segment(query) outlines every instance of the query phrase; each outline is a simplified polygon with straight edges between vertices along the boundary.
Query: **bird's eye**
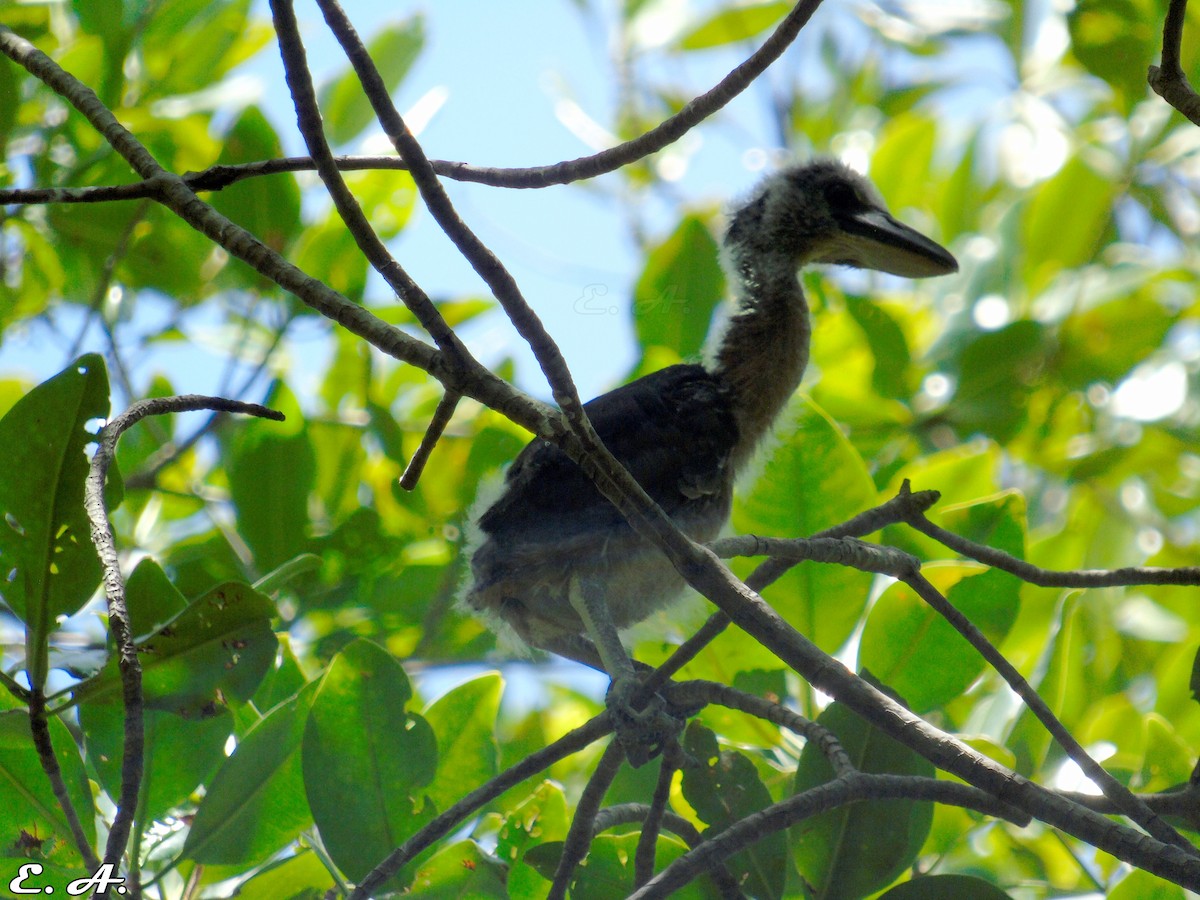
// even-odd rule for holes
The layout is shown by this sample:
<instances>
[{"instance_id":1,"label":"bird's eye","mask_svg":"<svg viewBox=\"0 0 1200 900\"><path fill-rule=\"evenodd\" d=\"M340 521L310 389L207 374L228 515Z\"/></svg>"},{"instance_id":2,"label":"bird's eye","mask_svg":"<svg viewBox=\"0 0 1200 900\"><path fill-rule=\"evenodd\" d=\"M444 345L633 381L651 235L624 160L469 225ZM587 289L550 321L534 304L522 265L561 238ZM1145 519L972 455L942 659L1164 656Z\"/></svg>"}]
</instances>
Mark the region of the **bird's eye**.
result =
<instances>
[{"instance_id":1,"label":"bird's eye","mask_svg":"<svg viewBox=\"0 0 1200 900\"><path fill-rule=\"evenodd\" d=\"M857 207L861 205L861 201L856 192L851 186L843 182L835 182L827 185L824 192L827 203L833 208Z\"/></svg>"}]
</instances>

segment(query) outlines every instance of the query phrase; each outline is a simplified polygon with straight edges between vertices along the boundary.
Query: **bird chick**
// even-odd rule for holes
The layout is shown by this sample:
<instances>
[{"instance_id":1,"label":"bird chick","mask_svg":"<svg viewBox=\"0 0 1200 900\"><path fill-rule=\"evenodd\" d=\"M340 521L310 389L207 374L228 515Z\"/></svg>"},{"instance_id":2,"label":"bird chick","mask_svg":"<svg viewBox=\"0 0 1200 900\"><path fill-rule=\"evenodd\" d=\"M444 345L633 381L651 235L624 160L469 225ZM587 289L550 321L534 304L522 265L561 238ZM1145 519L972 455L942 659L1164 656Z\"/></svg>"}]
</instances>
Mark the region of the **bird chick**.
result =
<instances>
[{"instance_id":1,"label":"bird chick","mask_svg":"<svg viewBox=\"0 0 1200 900\"><path fill-rule=\"evenodd\" d=\"M801 381L809 356L810 320L797 270L812 262L845 265L915 278L955 272L958 264L945 248L893 218L871 183L839 162L819 160L786 168L768 177L731 216L721 258L734 292L735 309L709 363L673 365L603 395L583 406L603 443L684 533L701 543L716 538L729 518L734 481ZM502 493L473 519L470 582L463 595L466 607L498 626L511 629L525 643L607 671L615 683L632 678L633 668L616 632L647 617L679 595L685 583L662 552L638 536L565 453L538 437L521 452L507 473Z\"/></svg>"}]
</instances>

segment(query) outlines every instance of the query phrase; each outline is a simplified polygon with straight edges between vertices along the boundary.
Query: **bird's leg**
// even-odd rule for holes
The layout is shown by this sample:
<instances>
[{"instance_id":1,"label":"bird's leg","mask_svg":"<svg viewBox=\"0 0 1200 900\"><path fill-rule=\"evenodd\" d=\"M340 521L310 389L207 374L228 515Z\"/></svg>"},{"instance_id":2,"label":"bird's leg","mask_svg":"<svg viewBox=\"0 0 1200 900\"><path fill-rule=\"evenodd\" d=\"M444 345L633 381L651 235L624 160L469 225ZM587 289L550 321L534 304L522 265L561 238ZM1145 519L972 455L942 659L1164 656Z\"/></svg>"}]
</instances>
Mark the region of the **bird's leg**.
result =
<instances>
[{"instance_id":1,"label":"bird's leg","mask_svg":"<svg viewBox=\"0 0 1200 900\"><path fill-rule=\"evenodd\" d=\"M604 582L596 577L574 576L571 581L569 592L570 602L583 621L587 632L594 643L592 650L596 652L612 681L605 701L613 715L616 734L623 745L631 765L637 767L652 758L665 740L679 733L681 722L666 711L661 699L657 697L640 709L633 703L642 685L635 666L621 642L605 598Z\"/></svg>"}]
</instances>

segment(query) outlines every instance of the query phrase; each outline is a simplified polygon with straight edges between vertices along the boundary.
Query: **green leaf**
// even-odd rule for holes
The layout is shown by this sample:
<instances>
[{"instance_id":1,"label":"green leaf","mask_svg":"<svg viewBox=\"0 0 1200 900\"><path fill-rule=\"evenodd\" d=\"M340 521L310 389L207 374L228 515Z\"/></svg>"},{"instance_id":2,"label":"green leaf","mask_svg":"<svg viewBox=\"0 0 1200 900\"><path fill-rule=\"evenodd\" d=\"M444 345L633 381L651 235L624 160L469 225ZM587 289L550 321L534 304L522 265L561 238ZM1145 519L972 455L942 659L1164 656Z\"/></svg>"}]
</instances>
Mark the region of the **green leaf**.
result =
<instances>
[{"instance_id":1,"label":"green leaf","mask_svg":"<svg viewBox=\"0 0 1200 900\"><path fill-rule=\"evenodd\" d=\"M859 667L867 670L903 698L913 710L921 714L958 698L986 667L982 656L941 616L928 606L908 585L898 582L891 584L870 611L864 630L859 655ZM1004 572L971 564L937 564L924 567L924 575L995 644L999 643L1011 628L1019 608L1019 580Z\"/></svg>"},{"instance_id":2,"label":"green leaf","mask_svg":"<svg viewBox=\"0 0 1200 900\"><path fill-rule=\"evenodd\" d=\"M313 822L305 796L301 769L300 748L315 686L303 690L297 697L273 710L250 730L214 776L197 811L182 851L184 856L199 863L218 865L246 865L261 862L294 840L301 831Z\"/></svg>"},{"instance_id":3,"label":"green leaf","mask_svg":"<svg viewBox=\"0 0 1200 900\"><path fill-rule=\"evenodd\" d=\"M798 397L792 400L778 428L779 443L770 449L761 469L746 480L750 490L741 490L735 498L732 521L735 532L781 537L804 537L841 522L874 505L877 491L862 459L837 426L813 401ZM763 593L765 598L796 628L826 650L837 650L853 630L867 602L872 576L847 567L806 563L795 567ZM821 502L807 502L819 497Z\"/></svg>"},{"instance_id":4,"label":"green leaf","mask_svg":"<svg viewBox=\"0 0 1200 900\"><path fill-rule=\"evenodd\" d=\"M1011 900L1011 896L993 884L978 877L967 875L950 874L917 877L896 886L879 896L878 900L962 900L967 897L973 900Z\"/></svg>"},{"instance_id":5,"label":"green leaf","mask_svg":"<svg viewBox=\"0 0 1200 900\"><path fill-rule=\"evenodd\" d=\"M572 900L607 900L631 895L634 891L634 863L639 836L636 832L622 835L601 834L591 843L585 865L576 868L568 891ZM527 860L548 881L553 878L562 850L562 842L549 842L534 848L527 855ZM685 853L687 848L682 842L670 836L662 835L656 843L654 869L660 871ZM672 900L709 900L717 894L708 879L699 879L671 894ZM544 881L540 890L526 895L532 897L545 896Z\"/></svg>"},{"instance_id":6,"label":"green leaf","mask_svg":"<svg viewBox=\"0 0 1200 900\"><path fill-rule=\"evenodd\" d=\"M422 898L452 900L462 898L507 900L511 896L506 888L507 868L490 855L483 852L475 842L464 840L443 848L418 867L414 874L411 891Z\"/></svg>"},{"instance_id":7,"label":"green leaf","mask_svg":"<svg viewBox=\"0 0 1200 900\"><path fill-rule=\"evenodd\" d=\"M353 69L348 67L338 78L322 86L318 93L319 103L325 121L329 142L334 145L344 144L356 136L374 120L374 112ZM424 18L418 15L382 28L367 44L367 48L389 92L394 92L412 66L424 45Z\"/></svg>"},{"instance_id":8,"label":"green leaf","mask_svg":"<svg viewBox=\"0 0 1200 900\"><path fill-rule=\"evenodd\" d=\"M0 483L0 594L10 610L27 626L27 665L32 683L41 688L46 676L46 642L58 616L74 613L94 591L100 580L100 565L89 535L89 524L83 507L84 484L89 466L84 447L95 439L86 424L108 416L108 383L102 358L89 354L26 394L0 421L0 457L6 461Z\"/></svg>"},{"instance_id":9,"label":"green leaf","mask_svg":"<svg viewBox=\"0 0 1200 900\"><path fill-rule=\"evenodd\" d=\"M266 869L238 887L236 897L240 900L320 900L334 884L333 878L316 853L306 851L287 858L277 865Z\"/></svg>"},{"instance_id":10,"label":"green leaf","mask_svg":"<svg viewBox=\"0 0 1200 900\"><path fill-rule=\"evenodd\" d=\"M268 571L306 550L308 546L308 501L316 479L315 455L297 400L284 385L278 383L266 403L287 415L287 422L278 422L256 419L238 423L228 440L227 470L232 500L237 508L239 531L254 552L260 571Z\"/></svg>"},{"instance_id":11,"label":"green leaf","mask_svg":"<svg viewBox=\"0 0 1200 900\"><path fill-rule=\"evenodd\" d=\"M1107 900L1185 900L1189 893L1177 885L1143 870L1135 870L1128 874L1107 893Z\"/></svg>"},{"instance_id":12,"label":"green leaf","mask_svg":"<svg viewBox=\"0 0 1200 900\"><path fill-rule=\"evenodd\" d=\"M715 733L694 720L687 725L683 740L684 751L698 763L683 768L681 785L684 797L704 822L711 826L708 833L714 835L740 820L770 805L772 798L751 761L740 752L719 749ZM728 865L736 873L746 878L744 885L753 896L778 898L782 896L787 856L786 843L781 832L765 835L748 849L729 858Z\"/></svg>"},{"instance_id":13,"label":"green leaf","mask_svg":"<svg viewBox=\"0 0 1200 900\"><path fill-rule=\"evenodd\" d=\"M1025 289L1032 297L1038 294L1061 271L1075 268L1094 259L1099 251L1102 238L1110 223L1114 199L1120 186L1114 179L1098 173L1078 156L1073 156L1058 173L1037 188L1023 216L1021 245L1024 249L1023 278Z\"/></svg>"},{"instance_id":14,"label":"green leaf","mask_svg":"<svg viewBox=\"0 0 1200 900\"><path fill-rule=\"evenodd\" d=\"M999 330L977 334L956 356L950 364L958 383L954 395L944 414L945 419L957 427L964 438L980 432L1003 444L1011 440L1026 422L1029 393L1042 377L1051 350L1050 339L1044 324L1021 319Z\"/></svg>"},{"instance_id":15,"label":"green leaf","mask_svg":"<svg viewBox=\"0 0 1200 900\"><path fill-rule=\"evenodd\" d=\"M773 27L788 14L792 4L781 2L760 2L756 3L742 3L723 8L707 19L687 32L677 43L681 50L696 50L707 49L747 40Z\"/></svg>"},{"instance_id":16,"label":"green leaf","mask_svg":"<svg viewBox=\"0 0 1200 900\"><path fill-rule=\"evenodd\" d=\"M1162 5L1152 0L1081 0L1067 16L1071 39L1071 52L1090 73L1110 85L1123 112L1128 113L1136 103L1145 98L1148 92L1146 68L1148 61L1156 60L1160 53Z\"/></svg>"},{"instance_id":17,"label":"green leaf","mask_svg":"<svg viewBox=\"0 0 1200 900\"><path fill-rule=\"evenodd\" d=\"M272 601L245 584L226 583L198 598L164 625L137 641L146 707L189 716L213 715L230 698L247 701L274 660L278 642L270 626L276 611ZM117 659L112 655L101 672L73 688L76 700L95 702L120 702L121 690Z\"/></svg>"},{"instance_id":18,"label":"green leaf","mask_svg":"<svg viewBox=\"0 0 1200 900\"><path fill-rule=\"evenodd\" d=\"M1104 303L1066 319L1060 329L1058 358L1061 376L1070 388L1084 389L1094 382L1101 381L1116 384L1161 344L1176 319L1159 302L1141 294Z\"/></svg>"},{"instance_id":19,"label":"green leaf","mask_svg":"<svg viewBox=\"0 0 1200 900\"><path fill-rule=\"evenodd\" d=\"M303 762L305 789L320 835L332 859L351 880L360 880L389 853L432 817L433 809L424 799L424 789L433 779L437 765L438 740L426 719L404 709L413 696L408 678L400 664L379 646L361 639L349 644L334 658L319 685L304 735Z\"/></svg>"},{"instance_id":20,"label":"green leaf","mask_svg":"<svg viewBox=\"0 0 1200 900\"><path fill-rule=\"evenodd\" d=\"M251 232L272 249L283 252L300 229L300 193L294 173L280 173L272 176L243 179L212 196L211 203L216 210ZM258 106L248 106L227 131L217 164L228 165L282 157L284 154L277 134Z\"/></svg>"},{"instance_id":21,"label":"green leaf","mask_svg":"<svg viewBox=\"0 0 1200 900\"><path fill-rule=\"evenodd\" d=\"M823 812L790 828L796 865L815 896L828 900L862 898L888 885L915 861L932 823L933 804L907 800L865 801ZM844 705L834 702L822 712L817 721L834 732L859 771L935 777L934 765L867 723ZM809 741L802 752L794 781L794 793L799 794L829 782L834 774L827 760L814 743Z\"/></svg>"},{"instance_id":22,"label":"green leaf","mask_svg":"<svg viewBox=\"0 0 1200 900\"><path fill-rule=\"evenodd\" d=\"M424 716L437 737L437 769L433 780L424 792L440 810L445 810L466 793L483 784L497 772L498 752L495 730L503 684L499 673L489 673L460 685L435 702L425 711Z\"/></svg>"},{"instance_id":23,"label":"green leaf","mask_svg":"<svg viewBox=\"0 0 1200 900\"><path fill-rule=\"evenodd\" d=\"M881 396L895 399L908 397L911 392L911 356L906 338L896 321L879 305L860 297L846 296L848 310L867 338L875 363L872 375L872 384L876 392Z\"/></svg>"},{"instance_id":24,"label":"green leaf","mask_svg":"<svg viewBox=\"0 0 1200 900\"><path fill-rule=\"evenodd\" d=\"M645 267L634 288L634 322L636 334L643 350L654 346L670 348L681 358L695 357L702 348L715 307L722 301L725 289L725 278L718 261L719 249L704 220L695 215L686 215L672 234L660 245L650 250Z\"/></svg>"},{"instance_id":25,"label":"green leaf","mask_svg":"<svg viewBox=\"0 0 1200 900\"><path fill-rule=\"evenodd\" d=\"M32 742L28 712L17 709L0 710L0 812L0 851L7 851L16 844L22 832L43 839L53 838L44 849L53 850L53 861L58 864L76 865L82 862L71 832ZM71 801L90 845L95 846L96 838L94 805L84 766L73 737L58 718L49 718L48 723L51 741Z\"/></svg>"},{"instance_id":26,"label":"green leaf","mask_svg":"<svg viewBox=\"0 0 1200 900\"><path fill-rule=\"evenodd\" d=\"M224 760L225 744L233 730L233 720L228 710L223 710L216 716L198 720L187 720L173 714L146 709L144 721L145 746L142 781L137 816L139 827L162 818L169 812L185 803L194 789L206 781ZM80 706L80 727L85 737L87 757L99 776L100 782L111 799L120 795L124 737L124 708L115 704L85 703Z\"/></svg>"}]
</instances>

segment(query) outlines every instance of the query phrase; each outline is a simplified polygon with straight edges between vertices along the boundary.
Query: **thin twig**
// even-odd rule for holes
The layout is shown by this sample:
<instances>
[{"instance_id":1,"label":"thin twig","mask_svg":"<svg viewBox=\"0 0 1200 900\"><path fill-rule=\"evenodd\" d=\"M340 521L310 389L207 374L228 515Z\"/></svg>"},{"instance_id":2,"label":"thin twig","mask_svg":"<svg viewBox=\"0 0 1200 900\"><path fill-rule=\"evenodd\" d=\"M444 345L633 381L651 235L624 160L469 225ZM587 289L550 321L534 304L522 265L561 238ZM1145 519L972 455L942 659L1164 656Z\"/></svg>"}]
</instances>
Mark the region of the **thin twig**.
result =
<instances>
[{"instance_id":1,"label":"thin twig","mask_svg":"<svg viewBox=\"0 0 1200 900\"><path fill-rule=\"evenodd\" d=\"M115 454L117 442L123 432L146 416L202 409L217 409L282 420L282 414L258 405L207 396L185 395L139 401L107 424L97 436L97 449L91 461L86 481L84 502L90 525L91 538L101 561L110 628L116 645L125 715L121 790L105 850L104 863L117 866L128 842L142 779L144 740L141 670L125 600L125 587L115 542L104 501L104 490L108 469Z\"/></svg>"},{"instance_id":2,"label":"thin twig","mask_svg":"<svg viewBox=\"0 0 1200 900\"><path fill-rule=\"evenodd\" d=\"M542 166L514 168L476 166L461 162L435 160L430 162L437 175L455 180L509 188L540 188L593 178L614 171L666 147L733 100L787 49L820 4L821 0L806 0L797 4L759 49L705 93L693 99L677 113L639 137L593 155ZM157 196L157 187L145 181L136 184L90 188L30 189L0 190L0 204L104 202ZM199 173L189 173L183 177L192 191L215 191L246 178L278 173L315 170L317 164L308 156L232 165L216 165ZM336 157L336 163L342 171L370 169L407 169L406 161L392 157Z\"/></svg>"},{"instance_id":3,"label":"thin twig","mask_svg":"<svg viewBox=\"0 0 1200 900\"><path fill-rule=\"evenodd\" d=\"M404 303L452 362L466 359L468 354L458 338L429 298L391 254L374 230L342 177L325 136L315 90L291 0L271 0L271 8L287 82L296 110L298 126L324 185L341 217L363 255Z\"/></svg>"},{"instance_id":4,"label":"thin twig","mask_svg":"<svg viewBox=\"0 0 1200 900\"><path fill-rule=\"evenodd\" d=\"M634 881L635 887L639 887L649 881L653 874L658 838L669 805L672 781L680 766L681 750L677 741L667 741L663 751L656 785L643 821L635 853L634 870L635 874ZM599 832L606 829L598 822L595 829Z\"/></svg>"},{"instance_id":5,"label":"thin twig","mask_svg":"<svg viewBox=\"0 0 1200 900\"><path fill-rule=\"evenodd\" d=\"M650 882L630 896L630 900L647 900L669 896L721 861L761 840L764 835L777 832L819 813L852 803L873 800L900 799L925 801L971 809L994 817L1005 818L1006 808L993 797L971 786L932 778L856 772L795 795L739 820L672 863Z\"/></svg>"},{"instance_id":6,"label":"thin twig","mask_svg":"<svg viewBox=\"0 0 1200 900\"><path fill-rule=\"evenodd\" d=\"M1200 125L1200 98L1190 84L1180 64L1182 36L1186 15L1187 0L1171 0L1164 23L1161 66L1151 65L1148 70L1148 81L1153 90L1169 104L1188 118L1193 124Z\"/></svg>"},{"instance_id":7,"label":"thin twig","mask_svg":"<svg viewBox=\"0 0 1200 900\"><path fill-rule=\"evenodd\" d=\"M452 390L447 390L441 398L429 423L421 443L410 459L399 481L400 487L409 491L414 490L433 450L451 419L462 395Z\"/></svg>"},{"instance_id":8,"label":"thin twig","mask_svg":"<svg viewBox=\"0 0 1200 900\"><path fill-rule=\"evenodd\" d=\"M1130 567L1108 570L1078 570L1058 571L1041 568L1002 551L964 538L934 524L925 515L914 511L904 519L912 527L964 556L1014 575L1024 581L1039 587L1089 588L1140 585L1200 585L1200 567L1161 568L1157 567Z\"/></svg>"},{"instance_id":9,"label":"thin twig","mask_svg":"<svg viewBox=\"0 0 1200 900\"><path fill-rule=\"evenodd\" d=\"M83 830L81 821L69 794L54 750L48 725L45 697L41 690L36 688L28 693L28 704L31 735L41 764L65 818L73 839L86 867L94 871L101 864Z\"/></svg>"},{"instance_id":10,"label":"thin twig","mask_svg":"<svg viewBox=\"0 0 1200 900\"><path fill-rule=\"evenodd\" d=\"M1164 844L1172 844L1190 853L1197 853L1196 848L1094 760L1063 725L1045 702L1020 673L968 618L952 605L923 574L917 572L901 579L910 587L932 608L950 623L980 654L1018 695L1067 754L1119 809Z\"/></svg>"},{"instance_id":11,"label":"thin twig","mask_svg":"<svg viewBox=\"0 0 1200 900\"><path fill-rule=\"evenodd\" d=\"M611 716L607 712L598 716L544 748L533 753L467 795L431 821L390 854L357 885L349 900L367 900L374 892L417 855L453 830L482 807L519 783L584 748L612 731Z\"/></svg>"},{"instance_id":12,"label":"thin twig","mask_svg":"<svg viewBox=\"0 0 1200 900\"><path fill-rule=\"evenodd\" d=\"M568 833L563 844L562 853L546 900L564 900L576 868L586 855L595 834L595 823L604 796L618 772L626 756L620 740L610 741L579 799Z\"/></svg>"}]
</instances>

